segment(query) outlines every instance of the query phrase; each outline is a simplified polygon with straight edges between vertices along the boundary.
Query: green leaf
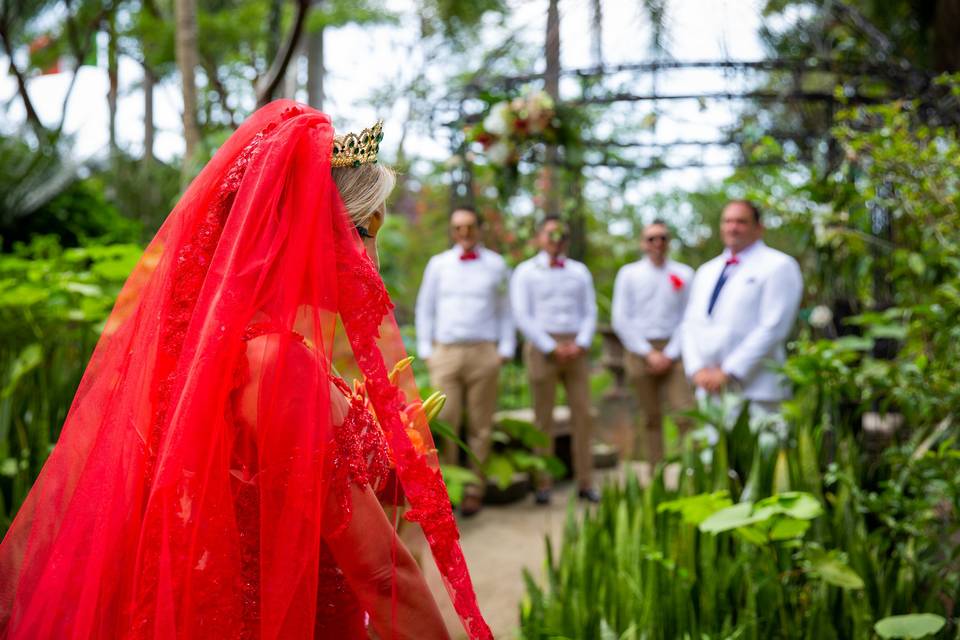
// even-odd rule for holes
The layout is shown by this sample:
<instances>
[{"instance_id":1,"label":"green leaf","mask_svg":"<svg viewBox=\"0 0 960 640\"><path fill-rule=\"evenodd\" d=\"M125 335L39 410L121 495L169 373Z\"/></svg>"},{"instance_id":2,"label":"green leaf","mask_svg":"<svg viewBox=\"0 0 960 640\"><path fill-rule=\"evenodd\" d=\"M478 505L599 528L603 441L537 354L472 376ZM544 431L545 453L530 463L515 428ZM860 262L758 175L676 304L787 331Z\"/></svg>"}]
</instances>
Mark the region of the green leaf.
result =
<instances>
[{"instance_id":1,"label":"green leaf","mask_svg":"<svg viewBox=\"0 0 960 640\"><path fill-rule=\"evenodd\" d=\"M706 533L718 533L748 526L769 518L769 514L757 516L754 512L752 502L736 504L721 510L713 514L700 523L699 529Z\"/></svg>"},{"instance_id":2,"label":"green leaf","mask_svg":"<svg viewBox=\"0 0 960 640\"><path fill-rule=\"evenodd\" d=\"M874 340L870 338L866 338L854 336L846 336L836 339L833 344L838 351L868 351L872 349L874 345Z\"/></svg>"},{"instance_id":3,"label":"green leaf","mask_svg":"<svg viewBox=\"0 0 960 640\"><path fill-rule=\"evenodd\" d=\"M819 501L809 493L801 492L788 492L775 495L757 502L756 507L757 512L768 515L779 514L802 520L812 520L823 514L823 508Z\"/></svg>"},{"instance_id":4,"label":"green leaf","mask_svg":"<svg viewBox=\"0 0 960 640\"><path fill-rule=\"evenodd\" d=\"M506 489L510 484L516 471L515 467L507 457L499 454L491 454L488 458L484 467L485 475L489 478L493 479L501 489Z\"/></svg>"},{"instance_id":5,"label":"green leaf","mask_svg":"<svg viewBox=\"0 0 960 640\"><path fill-rule=\"evenodd\" d=\"M917 253L910 253L907 260L909 268L917 275L922 276L926 269L926 264L923 256Z\"/></svg>"},{"instance_id":6,"label":"green leaf","mask_svg":"<svg viewBox=\"0 0 960 640\"><path fill-rule=\"evenodd\" d=\"M462 501L466 485L471 484L480 484L481 480L477 475L468 469L454 465L441 465L441 472L446 486L451 503L455 506L459 505Z\"/></svg>"},{"instance_id":7,"label":"green leaf","mask_svg":"<svg viewBox=\"0 0 960 640\"><path fill-rule=\"evenodd\" d=\"M808 548L805 552L813 570L819 577L829 584L846 589L857 590L864 588L864 581L844 560L838 552L834 550L828 552L815 548Z\"/></svg>"},{"instance_id":8,"label":"green leaf","mask_svg":"<svg viewBox=\"0 0 960 640\"><path fill-rule=\"evenodd\" d=\"M498 421L496 428L530 449L549 446L549 438L532 423L530 422L513 418L505 418Z\"/></svg>"},{"instance_id":9,"label":"green leaf","mask_svg":"<svg viewBox=\"0 0 960 640\"><path fill-rule=\"evenodd\" d=\"M886 617L878 621L874 626L875 631L883 638L887 639L896 638L903 638L908 639L925 637L939 632L945 624L945 619L939 615L927 613L923 614L910 614Z\"/></svg>"},{"instance_id":10,"label":"green leaf","mask_svg":"<svg viewBox=\"0 0 960 640\"><path fill-rule=\"evenodd\" d=\"M719 491L714 493L695 495L661 503L657 509L658 513L668 512L681 514L683 520L686 524L697 526L713 514L732 505L728 491Z\"/></svg>"},{"instance_id":11,"label":"green leaf","mask_svg":"<svg viewBox=\"0 0 960 640\"><path fill-rule=\"evenodd\" d=\"M450 425L443 421L439 420L435 420L430 423L430 427L434 434L441 436L456 443L459 448L466 452L468 456L474 463L479 465L480 462L476 455L462 439L455 433Z\"/></svg>"},{"instance_id":12,"label":"green leaf","mask_svg":"<svg viewBox=\"0 0 960 640\"><path fill-rule=\"evenodd\" d=\"M7 377L7 383L2 393L2 397L9 397L14 391L22 377L41 364L43 355L41 346L35 343L29 345L22 350L17 358L11 365Z\"/></svg>"},{"instance_id":13,"label":"green leaf","mask_svg":"<svg viewBox=\"0 0 960 640\"><path fill-rule=\"evenodd\" d=\"M769 539L779 541L787 540L802 537L810 526L810 522L806 520L800 520L788 517L776 517L768 533Z\"/></svg>"},{"instance_id":14,"label":"green leaf","mask_svg":"<svg viewBox=\"0 0 960 640\"><path fill-rule=\"evenodd\" d=\"M5 458L0 464L0 475L7 477L13 477L17 475L18 471L18 461L14 458Z\"/></svg>"},{"instance_id":15,"label":"green leaf","mask_svg":"<svg viewBox=\"0 0 960 640\"><path fill-rule=\"evenodd\" d=\"M551 476L557 479L561 478L567 473L567 468L560 459L554 456L544 456L546 470Z\"/></svg>"}]
</instances>

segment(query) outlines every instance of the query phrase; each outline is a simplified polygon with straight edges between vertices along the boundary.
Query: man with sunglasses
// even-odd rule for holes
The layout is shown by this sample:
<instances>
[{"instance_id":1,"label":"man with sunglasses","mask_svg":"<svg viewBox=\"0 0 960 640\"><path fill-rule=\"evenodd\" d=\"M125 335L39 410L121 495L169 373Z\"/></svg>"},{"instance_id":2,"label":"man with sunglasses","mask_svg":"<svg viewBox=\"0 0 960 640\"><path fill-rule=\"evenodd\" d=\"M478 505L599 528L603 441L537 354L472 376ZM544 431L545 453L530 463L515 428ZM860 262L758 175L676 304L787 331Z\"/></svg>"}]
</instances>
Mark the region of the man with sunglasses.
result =
<instances>
[{"instance_id":1,"label":"man with sunglasses","mask_svg":"<svg viewBox=\"0 0 960 640\"><path fill-rule=\"evenodd\" d=\"M646 419L645 458L653 466L663 458L663 426L664 404L670 413L688 409L692 406L693 394L680 363L680 328L694 273L691 267L669 259L670 232L664 220L655 220L643 230L643 258L620 269L615 280L612 304L612 326L626 349L625 366L628 378L636 388L641 407Z\"/></svg>"},{"instance_id":2,"label":"man with sunglasses","mask_svg":"<svg viewBox=\"0 0 960 640\"><path fill-rule=\"evenodd\" d=\"M447 399L439 417L455 431L459 434L465 407L467 416L466 443L481 462L489 455L500 367L514 356L516 340L508 293L509 270L503 257L481 245L481 218L474 209L464 206L453 210L450 219L450 234L454 244L452 248L431 258L426 268L416 302L416 326L418 355L428 363L432 387L446 394ZM461 508L462 513L468 517L481 509L484 488L482 484L467 486ZM457 463L459 448L452 442L446 442L440 454L446 464ZM474 464L474 470L482 479L482 469Z\"/></svg>"},{"instance_id":3,"label":"man with sunglasses","mask_svg":"<svg viewBox=\"0 0 960 640\"><path fill-rule=\"evenodd\" d=\"M548 216L539 225L536 238L540 253L518 265L510 283L511 305L517 325L526 338L524 357L531 385L536 425L550 438L551 453L553 449L553 413L558 381L564 384L571 415L573 465L580 498L592 502L599 502L599 494L592 484L592 465L589 371L589 352L596 326L597 310L592 276L584 264L566 257L564 253L568 237L564 223L556 216ZM548 505L551 498L551 478L546 474L540 474L536 481L536 504Z\"/></svg>"}]
</instances>

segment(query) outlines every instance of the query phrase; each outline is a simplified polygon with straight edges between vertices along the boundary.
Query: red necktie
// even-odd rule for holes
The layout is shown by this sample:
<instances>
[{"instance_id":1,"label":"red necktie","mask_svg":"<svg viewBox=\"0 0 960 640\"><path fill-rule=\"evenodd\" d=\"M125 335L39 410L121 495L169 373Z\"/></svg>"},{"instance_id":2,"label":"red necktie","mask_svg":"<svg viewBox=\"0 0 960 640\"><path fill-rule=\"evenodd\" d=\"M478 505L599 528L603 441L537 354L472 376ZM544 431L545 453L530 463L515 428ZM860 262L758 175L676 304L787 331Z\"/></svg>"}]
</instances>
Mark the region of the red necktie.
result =
<instances>
[{"instance_id":1,"label":"red necktie","mask_svg":"<svg viewBox=\"0 0 960 640\"><path fill-rule=\"evenodd\" d=\"M739 264L739 260L737 256L736 255L732 255L731 257L727 259L725 265L729 266L732 265L737 265Z\"/></svg>"},{"instance_id":2,"label":"red necktie","mask_svg":"<svg viewBox=\"0 0 960 640\"><path fill-rule=\"evenodd\" d=\"M562 258L551 258L550 263L550 268L564 268L565 264L565 260Z\"/></svg>"},{"instance_id":3,"label":"red necktie","mask_svg":"<svg viewBox=\"0 0 960 640\"><path fill-rule=\"evenodd\" d=\"M465 251L461 254L459 260L464 261L477 260L479 257L478 253L472 250L468 251Z\"/></svg>"}]
</instances>

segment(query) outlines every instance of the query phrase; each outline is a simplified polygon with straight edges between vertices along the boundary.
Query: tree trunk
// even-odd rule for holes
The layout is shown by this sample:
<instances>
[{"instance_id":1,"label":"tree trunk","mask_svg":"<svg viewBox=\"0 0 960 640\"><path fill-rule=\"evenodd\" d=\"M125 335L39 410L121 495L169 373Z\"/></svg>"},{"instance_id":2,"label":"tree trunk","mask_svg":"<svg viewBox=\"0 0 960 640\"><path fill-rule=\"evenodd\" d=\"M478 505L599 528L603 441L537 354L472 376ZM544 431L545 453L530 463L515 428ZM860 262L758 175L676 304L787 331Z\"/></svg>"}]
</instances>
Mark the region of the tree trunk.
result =
<instances>
[{"instance_id":1,"label":"tree trunk","mask_svg":"<svg viewBox=\"0 0 960 640\"><path fill-rule=\"evenodd\" d=\"M195 71L198 61L197 36L197 9L196 0L174 0L175 24L176 28L175 41L175 52L177 64L182 80L183 102L183 124L186 149L181 173L185 180L190 175L194 159L200 144L200 133L197 118L197 93Z\"/></svg>"},{"instance_id":2,"label":"tree trunk","mask_svg":"<svg viewBox=\"0 0 960 640\"><path fill-rule=\"evenodd\" d=\"M108 81L109 85L107 99L108 103L109 141L110 154L113 159L118 155L118 147L116 135L116 123L118 96L118 54L116 24L116 14L112 12L107 21L108 46L107 51Z\"/></svg>"},{"instance_id":3,"label":"tree trunk","mask_svg":"<svg viewBox=\"0 0 960 640\"><path fill-rule=\"evenodd\" d=\"M282 12L284 0L271 0L268 18L268 26L266 48L266 54L267 60L272 61L276 58L280 45Z\"/></svg>"},{"instance_id":4,"label":"tree trunk","mask_svg":"<svg viewBox=\"0 0 960 640\"><path fill-rule=\"evenodd\" d=\"M545 91L554 100L555 104L559 102L560 55L560 22L558 0L549 0L545 45ZM560 215L560 204L558 176L559 172L559 151L557 145L548 145L546 152L545 183L547 190L545 197L545 214L550 215Z\"/></svg>"},{"instance_id":5,"label":"tree trunk","mask_svg":"<svg viewBox=\"0 0 960 640\"><path fill-rule=\"evenodd\" d=\"M0 40L2 40L3 46L9 62L9 69L14 75L17 82L18 92L23 103L28 121L31 125L39 137L43 138L47 132L38 115L35 109L29 93L25 77L18 67L15 62L13 47L10 37L5 28L0 29Z\"/></svg>"},{"instance_id":6,"label":"tree trunk","mask_svg":"<svg viewBox=\"0 0 960 640\"><path fill-rule=\"evenodd\" d=\"M290 31L285 42L278 52L266 74L257 81L256 90L258 106L263 106L272 100L284 76L299 42L310 6L310 0L297 0L297 13Z\"/></svg>"},{"instance_id":7,"label":"tree trunk","mask_svg":"<svg viewBox=\"0 0 960 640\"><path fill-rule=\"evenodd\" d=\"M143 66L144 117L143 160L145 165L151 165L155 159L154 152L155 134L154 111L154 88L156 83L156 79L152 70L144 63Z\"/></svg>"},{"instance_id":8,"label":"tree trunk","mask_svg":"<svg viewBox=\"0 0 960 640\"><path fill-rule=\"evenodd\" d=\"M934 28L934 61L935 69L939 72L955 72L960 71L960 39L957 35L960 31L960 0L937 0Z\"/></svg>"},{"instance_id":9,"label":"tree trunk","mask_svg":"<svg viewBox=\"0 0 960 640\"><path fill-rule=\"evenodd\" d=\"M603 63L602 38L602 0L591 0L591 23L592 55L594 64L598 67L602 67Z\"/></svg>"},{"instance_id":10,"label":"tree trunk","mask_svg":"<svg viewBox=\"0 0 960 640\"><path fill-rule=\"evenodd\" d=\"M325 66L323 42L324 38L324 31L322 27L309 35L307 40L308 73L307 84L308 104L321 111L325 100L324 88Z\"/></svg>"}]
</instances>

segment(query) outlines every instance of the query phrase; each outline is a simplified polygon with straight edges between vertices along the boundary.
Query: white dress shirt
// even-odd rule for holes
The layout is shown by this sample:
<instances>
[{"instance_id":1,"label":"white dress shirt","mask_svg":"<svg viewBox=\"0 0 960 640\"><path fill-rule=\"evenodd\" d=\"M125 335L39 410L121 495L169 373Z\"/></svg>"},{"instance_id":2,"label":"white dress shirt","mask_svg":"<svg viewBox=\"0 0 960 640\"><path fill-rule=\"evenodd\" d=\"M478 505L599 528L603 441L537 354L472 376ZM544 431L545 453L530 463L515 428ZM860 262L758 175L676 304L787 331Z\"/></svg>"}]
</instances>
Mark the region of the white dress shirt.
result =
<instances>
[{"instance_id":1,"label":"white dress shirt","mask_svg":"<svg viewBox=\"0 0 960 640\"><path fill-rule=\"evenodd\" d=\"M732 255L729 250L700 267L696 272L684 318L682 330L682 351L685 370L689 377L707 366L717 366L739 382L747 399L761 401L779 401L789 397L790 391L786 379L771 366L785 362L785 342L795 322L804 286L798 264L792 257L766 246L760 239L735 256L739 262L728 267L728 277L718 296L712 313L708 315L709 299L727 262Z\"/></svg>"},{"instance_id":2,"label":"white dress shirt","mask_svg":"<svg viewBox=\"0 0 960 640\"><path fill-rule=\"evenodd\" d=\"M645 357L652 351L651 340L669 340L663 352L668 358L677 359L681 351L681 334L680 329L694 274L692 267L668 259L659 268L648 257L620 268L615 280L612 304L612 327L627 350Z\"/></svg>"},{"instance_id":3,"label":"white dress shirt","mask_svg":"<svg viewBox=\"0 0 960 640\"><path fill-rule=\"evenodd\" d=\"M509 305L508 285L510 272L504 260L499 254L479 246L474 249L479 257L471 260L460 260L464 250L456 244L453 248L432 257L427 264L417 299L415 313L418 355L424 359L431 357L434 343L447 344L486 342L496 342L499 354L506 358L512 358L516 347L515 331Z\"/></svg>"},{"instance_id":4,"label":"white dress shirt","mask_svg":"<svg viewBox=\"0 0 960 640\"><path fill-rule=\"evenodd\" d=\"M535 256L517 266L510 283L511 306L517 326L528 340L540 351L548 354L554 351L558 343L550 334L574 334L576 343L584 349L589 349L596 328L597 310L592 277L585 264L562 256L563 267L551 267L548 253L541 252Z\"/></svg>"}]
</instances>

